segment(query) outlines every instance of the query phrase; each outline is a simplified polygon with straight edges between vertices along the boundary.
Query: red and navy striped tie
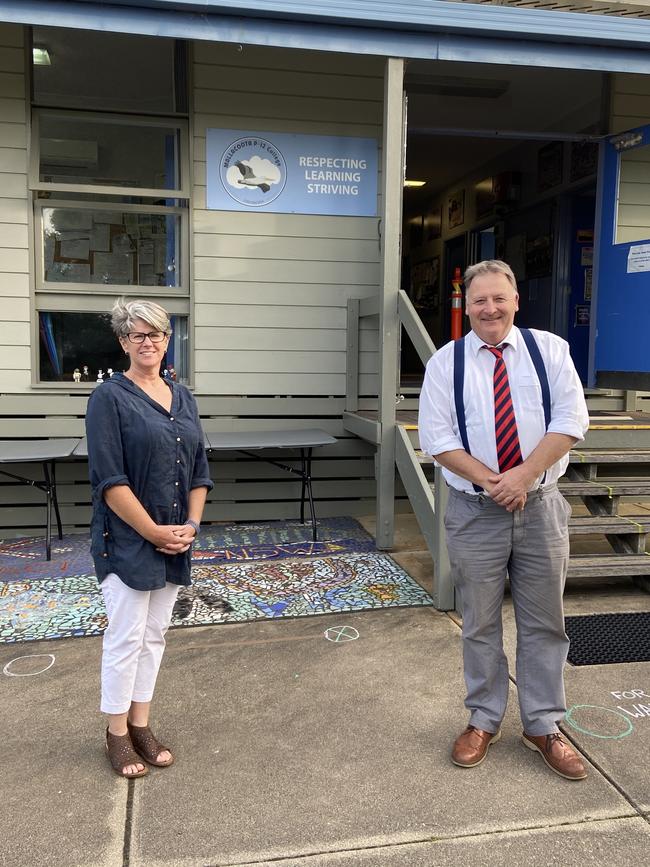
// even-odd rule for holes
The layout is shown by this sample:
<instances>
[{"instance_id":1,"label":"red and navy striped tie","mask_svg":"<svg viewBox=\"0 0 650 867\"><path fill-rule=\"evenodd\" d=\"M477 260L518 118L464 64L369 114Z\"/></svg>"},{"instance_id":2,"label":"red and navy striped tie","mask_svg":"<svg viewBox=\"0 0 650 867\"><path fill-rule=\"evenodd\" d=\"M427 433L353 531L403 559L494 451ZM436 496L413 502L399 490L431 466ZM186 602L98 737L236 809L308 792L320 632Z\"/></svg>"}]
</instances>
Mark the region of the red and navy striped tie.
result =
<instances>
[{"instance_id":1,"label":"red and navy striped tie","mask_svg":"<svg viewBox=\"0 0 650 867\"><path fill-rule=\"evenodd\" d=\"M495 357L495 362L493 378L494 396L496 445L499 468L499 472L503 472L523 462L506 366L503 356L503 344L501 347L485 346Z\"/></svg>"}]
</instances>

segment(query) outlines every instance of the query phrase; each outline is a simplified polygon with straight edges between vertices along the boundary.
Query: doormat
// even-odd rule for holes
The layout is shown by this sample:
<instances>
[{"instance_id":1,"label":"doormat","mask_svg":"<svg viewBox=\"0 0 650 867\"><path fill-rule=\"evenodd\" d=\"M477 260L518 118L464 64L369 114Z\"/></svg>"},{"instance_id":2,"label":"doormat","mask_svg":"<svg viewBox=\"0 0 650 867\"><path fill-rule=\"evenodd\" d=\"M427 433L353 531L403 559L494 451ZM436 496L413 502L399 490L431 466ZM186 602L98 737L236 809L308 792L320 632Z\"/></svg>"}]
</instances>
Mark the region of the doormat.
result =
<instances>
[{"instance_id":1,"label":"doormat","mask_svg":"<svg viewBox=\"0 0 650 867\"><path fill-rule=\"evenodd\" d=\"M594 615L565 617L566 631L570 639L568 661L574 666L611 664L633 662L650 661L650 613L646 612L632 613L600 614Z\"/></svg>"},{"instance_id":2,"label":"doormat","mask_svg":"<svg viewBox=\"0 0 650 867\"><path fill-rule=\"evenodd\" d=\"M246 545L222 545L220 559L196 558L192 573L193 585L180 591L172 620L172 627L195 626L315 615L391 607L433 605L430 596L387 555L377 552L368 534L352 519L347 519L358 537L313 543L308 540L276 543L273 539L296 537L297 529L264 528L260 525L247 525ZM101 635L106 627L105 610L97 579L90 573L35 579L0 581L0 644L47 639ZM357 549L328 556L317 555L313 544L335 544L340 547ZM283 549L274 557L269 556L270 551L292 545L299 546L308 553L289 557ZM235 525L229 525L226 542L237 541ZM237 547L246 554L237 559L231 554ZM260 545L249 544L255 538L266 541Z\"/></svg>"},{"instance_id":3,"label":"doormat","mask_svg":"<svg viewBox=\"0 0 650 867\"><path fill-rule=\"evenodd\" d=\"M352 517L323 518L317 522L319 541L313 542L311 524L302 524L298 521L273 521L250 523L230 523L206 525L193 547L193 562L252 560L310 556L322 556L359 551L375 551L374 539ZM62 540L52 539L52 560L45 560L45 537L32 537L0 541L0 581L59 578L94 574L89 538L84 534L68 534Z\"/></svg>"}]
</instances>

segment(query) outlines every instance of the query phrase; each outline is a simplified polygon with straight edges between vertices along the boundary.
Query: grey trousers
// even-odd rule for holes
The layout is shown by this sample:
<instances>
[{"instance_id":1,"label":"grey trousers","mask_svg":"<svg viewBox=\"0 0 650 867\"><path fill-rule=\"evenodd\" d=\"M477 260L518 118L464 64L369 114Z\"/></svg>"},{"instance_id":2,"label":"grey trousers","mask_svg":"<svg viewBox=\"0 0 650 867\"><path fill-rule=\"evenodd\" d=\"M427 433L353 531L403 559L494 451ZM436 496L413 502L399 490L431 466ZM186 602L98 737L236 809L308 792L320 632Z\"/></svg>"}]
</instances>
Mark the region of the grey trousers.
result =
<instances>
[{"instance_id":1,"label":"grey trousers","mask_svg":"<svg viewBox=\"0 0 650 867\"><path fill-rule=\"evenodd\" d=\"M563 674L569 643L565 630L562 598L566 578L569 554L568 525L570 507L554 485L529 495L525 509L510 514L486 495L472 496L451 488L445 520L447 542L454 581L461 600L463 619L463 661L467 692L465 704L470 711L470 724L485 731L497 732L505 713L509 686L508 662L503 647L501 611L506 577L508 573L517 629L516 678L522 724L526 733L537 736L558 731L557 724L566 711Z\"/></svg>"}]
</instances>

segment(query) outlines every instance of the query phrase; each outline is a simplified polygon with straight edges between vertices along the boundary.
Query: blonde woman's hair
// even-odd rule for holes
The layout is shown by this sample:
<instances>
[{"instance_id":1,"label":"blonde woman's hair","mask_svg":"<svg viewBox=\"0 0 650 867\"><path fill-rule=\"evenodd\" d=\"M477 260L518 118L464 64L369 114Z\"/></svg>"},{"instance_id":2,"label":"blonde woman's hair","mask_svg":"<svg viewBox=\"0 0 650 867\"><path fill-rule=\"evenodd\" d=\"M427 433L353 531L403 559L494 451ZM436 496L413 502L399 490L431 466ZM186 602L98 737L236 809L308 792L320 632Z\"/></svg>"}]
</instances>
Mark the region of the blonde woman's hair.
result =
<instances>
[{"instance_id":1,"label":"blonde woman's hair","mask_svg":"<svg viewBox=\"0 0 650 867\"><path fill-rule=\"evenodd\" d=\"M485 260L468 267L464 275L465 291L469 290L471 283L476 277L491 273L504 274L514 290L517 291L517 286L516 279L511 267L505 262L501 260Z\"/></svg>"},{"instance_id":2,"label":"blonde woman's hair","mask_svg":"<svg viewBox=\"0 0 650 867\"><path fill-rule=\"evenodd\" d=\"M111 323L114 333L119 337L125 337L129 332L134 330L136 320L142 320L156 330L164 332L169 335L172 331L169 315L165 309L157 303L146 300L137 300L127 301L124 297L120 297L115 302L111 312Z\"/></svg>"}]
</instances>

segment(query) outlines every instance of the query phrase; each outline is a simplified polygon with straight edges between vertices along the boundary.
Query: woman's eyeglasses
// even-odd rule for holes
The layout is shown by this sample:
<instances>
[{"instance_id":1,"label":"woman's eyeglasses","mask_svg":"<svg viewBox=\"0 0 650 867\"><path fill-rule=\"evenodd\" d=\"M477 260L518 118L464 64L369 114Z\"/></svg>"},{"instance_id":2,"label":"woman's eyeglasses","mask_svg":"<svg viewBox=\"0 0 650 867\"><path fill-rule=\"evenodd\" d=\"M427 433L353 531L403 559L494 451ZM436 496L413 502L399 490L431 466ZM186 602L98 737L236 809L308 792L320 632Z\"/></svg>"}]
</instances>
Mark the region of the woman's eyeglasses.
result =
<instances>
[{"instance_id":1,"label":"woman's eyeglasses","mask_svg":"<svg viewBox=\"0 0 650 867\"><path fill-rule=\"evenodd\" d=\"M162 331L153 331L148 333L136 332L131 332L126 335L130 342L136 344L140 344L144 342L145 338L149 338L152 343L160 343L167 337L167 333Z\"/></svg>"}]
</instances>

